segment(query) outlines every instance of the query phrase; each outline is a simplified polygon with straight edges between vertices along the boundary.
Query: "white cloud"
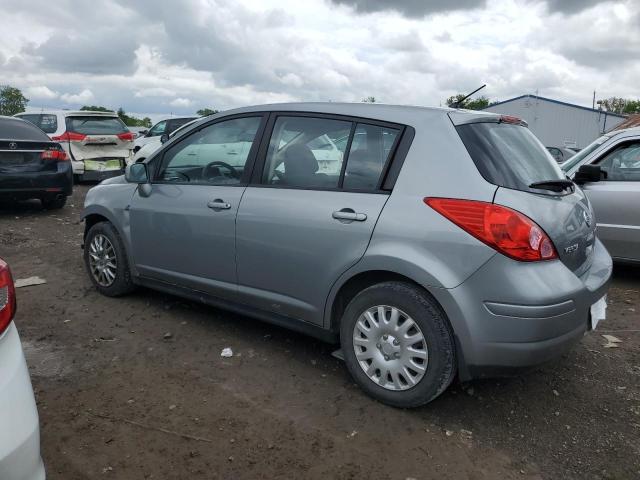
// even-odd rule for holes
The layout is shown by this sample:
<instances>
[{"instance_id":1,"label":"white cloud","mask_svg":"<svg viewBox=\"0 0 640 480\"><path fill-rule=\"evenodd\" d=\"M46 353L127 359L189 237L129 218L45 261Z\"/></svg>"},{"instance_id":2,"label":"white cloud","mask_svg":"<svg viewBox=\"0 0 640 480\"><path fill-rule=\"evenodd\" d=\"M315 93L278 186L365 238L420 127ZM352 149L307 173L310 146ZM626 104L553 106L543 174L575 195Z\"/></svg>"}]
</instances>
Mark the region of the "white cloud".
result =
<instances>
[{"instance_id":1,"label":"white cloud","mask_svg":"<svg viewBox=\"0 0 640 480\"><path fill-rule=\"evenodd\" d=\"M358 101L369 94L386 103L438 105L451 95L488 83L483 94L497 101L538 90L539 94L590 106L594 88L600 96L639 96L637 81L640 70L640 2L633 0L610 2L594 0L438 0L429 4L420 0L399 0L393 4L379 0L311 0L301 1L265 0L181 0L171 3L119 0L64 0L64 8L45 0L2 0L7 14L0 33L0 84L10 84L22 89L34 106L63 106L88 103L139 112L192 114L201 107L225 109L243 105L284 101ZM108 10L114 21L102 25L100 15ZM83 25L97 25L89 35Z\"/></svg>"},{"instance_id":2,"label":"white cloud","mask_svg":"<svg viewBox=\"0 0 640 480\"><path fill-rule=\"evenodd\" d=\"M190 99L184 98L177 98L168 103L170 104L169 105L176 107L188 107L192 105L193 103Z\"/></svg>"},{"instance_id":3,"label":"white cloud","mask_svg":"<svg viewBox=\"0 0 640 480\"><path fill-rule=\"evenodd\" d=\"M58 98L59 96L58 92L53 91L46 86L41 85L39 86L31 86L26 88L25 91L27 98L32 99L42 99L49 100Z\"/></svg>"},{"instance_id":4,"label":"white cloud","mask_svg":"<svg viewBox=\"0 0 640 480\"><path fill-rule=\"evenodd\" d=\"M85 89L77 94L70 94L66 93L61 95L60 98L64 103L69 104L84 104L94 100L94 95L91 90Z\"/></svg>"}]
</instances>

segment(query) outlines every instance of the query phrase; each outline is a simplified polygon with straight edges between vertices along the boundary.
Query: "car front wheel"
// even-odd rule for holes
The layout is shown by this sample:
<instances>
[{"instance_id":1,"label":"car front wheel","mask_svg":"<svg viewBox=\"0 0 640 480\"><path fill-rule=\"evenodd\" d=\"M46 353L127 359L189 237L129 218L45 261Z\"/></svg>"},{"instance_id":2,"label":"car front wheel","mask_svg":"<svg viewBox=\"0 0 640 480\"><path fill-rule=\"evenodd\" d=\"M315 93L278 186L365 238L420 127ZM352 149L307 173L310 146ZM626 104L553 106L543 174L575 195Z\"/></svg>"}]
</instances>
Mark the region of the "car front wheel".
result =
<instances>
[{"instance_id":1,"label":"car front wheel","mask_svg":"<svg viewBox=\"0 0 640 480\"><path fill-rule=\"evenodd\" d=\"M84 255L85 266L93 284L99 292L107 296L121 296L133 290L135 286L132 280L124 245L118 233L110 222L98 222L90 228L85 238Z\"/></svg>"},{"instance_id":2,"label":"car front wheel","mask_svg":"<svg viewBox=\"0 0 640 480\"><path fill-rule=\"evenodd\" d=\"M394 281L377 284L362 291L347 306L342 319L340 336L342 349L347 367L359 386L366 392L383 403L402 408L415 407L425 404L437 397L449 386L455 375L455 349L452 331L444 312L434 299L419 287L407 283Z\"/></svg>"}]
</instances>

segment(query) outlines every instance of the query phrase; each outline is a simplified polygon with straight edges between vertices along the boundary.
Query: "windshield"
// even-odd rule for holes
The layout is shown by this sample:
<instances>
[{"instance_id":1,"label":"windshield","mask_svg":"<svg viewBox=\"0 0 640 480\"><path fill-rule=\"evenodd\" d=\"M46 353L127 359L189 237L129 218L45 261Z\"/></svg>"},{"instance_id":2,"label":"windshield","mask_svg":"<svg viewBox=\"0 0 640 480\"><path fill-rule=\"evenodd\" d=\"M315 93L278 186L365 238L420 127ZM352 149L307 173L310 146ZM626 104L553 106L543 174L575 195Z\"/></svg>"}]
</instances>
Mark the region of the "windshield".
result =
<instances>
[{"instance_id":1,"label":"windshield","mask_svg":"<svg viewBox=\"0 0 640 480\"><path fill-rule=\"evenodd\" d=\"M582 150L577 153L561 166L562 170L566 172L579 163L587 156L595 150L606 141L611 137L606 135L605 135L600 137L593 142Z\"/></svg>"},{"instance_id":2,"label":"windshield","mask_svg":"<svg viewBox=\"0 0 640 480\"><path fill-rule=\"evenodd\" d=\"M466 148L483 177L492 184L517 190L532 191L531 185L538 182L561 180L566 178L551 155L530 130L524 126L504 123L482 122L461 125L456 128Z\"/></svg>"},{"instance_id":3,"label":"windshield","mask_svg":"<svg viewBox=\"0 0 640 480\"><path fill-rule=\"evenodd\" d=\"M115 135L128 132L128 130L124 123L117 117L85 116L80 116L76 117L67 117L66 122L67 130L69 131L87 135Z\"/></svg>"}]
</instances>

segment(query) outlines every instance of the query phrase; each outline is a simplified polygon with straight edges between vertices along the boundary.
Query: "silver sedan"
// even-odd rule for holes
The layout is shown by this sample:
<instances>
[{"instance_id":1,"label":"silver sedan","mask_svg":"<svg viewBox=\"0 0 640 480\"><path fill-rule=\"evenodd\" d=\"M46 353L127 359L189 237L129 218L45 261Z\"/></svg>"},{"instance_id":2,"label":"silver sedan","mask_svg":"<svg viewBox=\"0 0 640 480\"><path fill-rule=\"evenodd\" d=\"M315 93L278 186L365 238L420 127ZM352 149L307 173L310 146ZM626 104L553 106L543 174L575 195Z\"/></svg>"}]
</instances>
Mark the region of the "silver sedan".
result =
<instances>
[{"instance_id":1,"label":"silver sedan","mask_svg":"<svg viewBox=\"0 0 640 480\"><path fill-rule=\"evenodd\" d=\"M640 263L640 128L636 127L612 132L600 137L561 166L568 176L580 184L592 204L596 219L598 236L605 245L614 259L620 262Z\"/></svg>"}]
</instances>

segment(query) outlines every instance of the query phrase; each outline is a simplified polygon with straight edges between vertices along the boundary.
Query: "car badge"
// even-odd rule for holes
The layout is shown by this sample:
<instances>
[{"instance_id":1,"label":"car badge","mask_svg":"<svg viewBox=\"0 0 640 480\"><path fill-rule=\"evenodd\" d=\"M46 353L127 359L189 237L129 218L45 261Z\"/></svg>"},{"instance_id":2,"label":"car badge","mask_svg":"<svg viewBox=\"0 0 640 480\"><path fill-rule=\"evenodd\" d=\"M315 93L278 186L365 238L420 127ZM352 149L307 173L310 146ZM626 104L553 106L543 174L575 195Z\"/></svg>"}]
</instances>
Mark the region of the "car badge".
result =
<instances>
[{"instance_id":1,"label":"car badge","mask_svg":"<svg viewBox=\"0 0 640 480\"><path fill-rule=\"evenodd\" d=\"M16 150L17 148L17 143L13 142L9 143L9 148L12 150Z\"/></svg>"}]
</instances>

